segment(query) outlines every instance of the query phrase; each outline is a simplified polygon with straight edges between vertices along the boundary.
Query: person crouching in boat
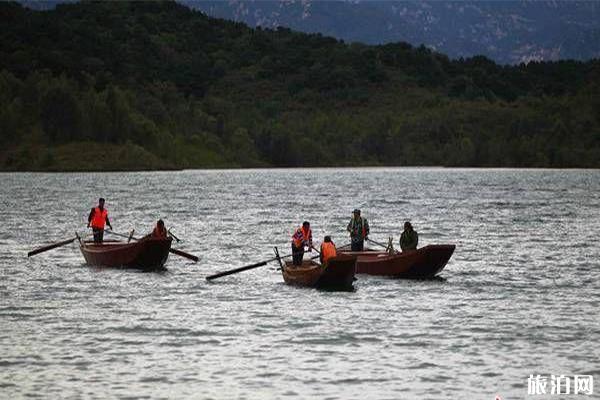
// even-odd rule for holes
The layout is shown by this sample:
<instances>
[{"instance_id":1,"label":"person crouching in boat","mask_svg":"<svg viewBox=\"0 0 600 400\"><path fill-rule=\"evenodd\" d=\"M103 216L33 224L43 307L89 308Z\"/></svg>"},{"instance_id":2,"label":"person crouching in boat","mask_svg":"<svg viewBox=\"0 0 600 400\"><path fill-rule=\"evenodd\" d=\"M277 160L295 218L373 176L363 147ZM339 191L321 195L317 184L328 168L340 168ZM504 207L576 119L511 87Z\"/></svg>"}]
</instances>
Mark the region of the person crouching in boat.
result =
<instances>
[{"instance_id":1,"label":"person crouching in boat","mask_svg":"<svg viewBox=\"0 0 600 400\"><path fill-rule=\"evenodd\" d=\"M102 243L103 239L104 229L105 225L108 225L111 230L113 229L109 220L108 215L108 211L104 208L105 200L104 198L100 198L99 201L98 206L91 209L91 211L88 217L88 222L87 226L88 228L92 227L94 240L95 243Z\"/></svg>"},{"instance_id":2,"label":"person crouching in boat","mask_svg":"<svg viewBox=\"0 0 600 400\"><path fill-rule=\"evenodd\" d=\"M168 233L163 220L159 219L157 222L155 227L152 232L149 236L153 238L162 239L166 239L168 234Z\"/></svg>"},{"instance_id":3,"label":"person crouching in boat","mask_svg":"<svg viewBox=\"0 0 600 400\"><path fill-rule=\"evenodd\" d=\"M292 243L291 243L293 259L293 265L302 265L302 263L304 252L304 247L308 245L308 251L311 252L312 250L312 233L309 221L304 221L301 227L297 228L295 232L292 237Z\"/></svg>"},{"instance_id":4,"label":"person crouching in boat","mask_svg":"<svg viewBox=\"0 0 600 400\"><path fill-rule=\"evenodd\" d=\"M327 261L331 258L335 257L337 254L336 246L332 241L330 236L325 236L320 248L320 258L321 264L326 265Z\"/></svg>"},{"instance_id":5,"label":"person crouching in boat","mask_svg":"<svg viewBox=\"0 0 600 400\"><path fill-rule=\"evenodd\" d=\"M404 230L401 235L400 240L400 246L403 252L407 251L416 250L418 243L418 233L413 229L412 225L408 220L404 224Z\"/></svg>"}]
</instances>

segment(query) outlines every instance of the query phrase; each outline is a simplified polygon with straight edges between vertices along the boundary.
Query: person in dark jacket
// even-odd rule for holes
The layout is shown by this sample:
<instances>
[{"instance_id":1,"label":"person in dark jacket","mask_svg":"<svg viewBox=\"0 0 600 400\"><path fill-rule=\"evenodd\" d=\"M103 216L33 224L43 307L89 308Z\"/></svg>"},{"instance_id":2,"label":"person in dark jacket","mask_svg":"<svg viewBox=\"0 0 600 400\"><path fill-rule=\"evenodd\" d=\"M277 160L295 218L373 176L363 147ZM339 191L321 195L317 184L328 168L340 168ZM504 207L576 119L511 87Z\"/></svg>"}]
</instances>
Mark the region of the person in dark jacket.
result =
<instances>
[{"instance_id":1,"label":"person in dark jacket","mask_svg":"<svg viewBox=\"0 0 600 400\"><path fill-rule=\"evenodd\" d=\"M369 227L368 222L365 218L361 217L361 212L359 209L355 209L352 214L352 218L347 226L347 231L350 232L351 242L351 251L363 251L364 247L364 242L367 238L369 234Z\"/></svg>"},{"instance_id":2,"label":"person in dark jacket","mask_svg":"<svg viewBox=\"0 0 600 400\"><path fill-rule=\"evenodd\" d=\"M418 241L418 233L413 229L412 225L408 220L404 224L404 230L401 235L400 240L400 246L403 252L417 249Z\"/></svg>"}]
</instances>

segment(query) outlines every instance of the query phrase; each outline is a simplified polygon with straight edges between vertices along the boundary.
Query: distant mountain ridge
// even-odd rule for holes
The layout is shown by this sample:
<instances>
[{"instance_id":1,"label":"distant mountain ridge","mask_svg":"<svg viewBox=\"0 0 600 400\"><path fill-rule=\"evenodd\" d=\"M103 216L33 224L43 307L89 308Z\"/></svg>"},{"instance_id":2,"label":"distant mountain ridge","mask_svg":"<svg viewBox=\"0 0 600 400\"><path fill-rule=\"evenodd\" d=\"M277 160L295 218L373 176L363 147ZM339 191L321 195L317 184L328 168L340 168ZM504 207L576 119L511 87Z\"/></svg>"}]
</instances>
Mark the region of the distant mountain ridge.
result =
<instances>
[{"instance_id":1,"label":"distant mountain ridge","mask_svg":"<svg viewBox=\"0 0 600 400\"><path fill-rule=\"evenodd\" d=\"M516 64L522 62L565 59L585 60L600 57L600 2L586 1L401 1L361 0L341 1L282 0L268 1L242 0L214 1L181 0L181 3L202 11L211 16L243 22L252 27L260 26L270 28L282 26L309 33L319 33L345 40L376 44L404 41L417 46L421 44L454 58L484 55L502 64Z\"/></svg>"}]
</instances>

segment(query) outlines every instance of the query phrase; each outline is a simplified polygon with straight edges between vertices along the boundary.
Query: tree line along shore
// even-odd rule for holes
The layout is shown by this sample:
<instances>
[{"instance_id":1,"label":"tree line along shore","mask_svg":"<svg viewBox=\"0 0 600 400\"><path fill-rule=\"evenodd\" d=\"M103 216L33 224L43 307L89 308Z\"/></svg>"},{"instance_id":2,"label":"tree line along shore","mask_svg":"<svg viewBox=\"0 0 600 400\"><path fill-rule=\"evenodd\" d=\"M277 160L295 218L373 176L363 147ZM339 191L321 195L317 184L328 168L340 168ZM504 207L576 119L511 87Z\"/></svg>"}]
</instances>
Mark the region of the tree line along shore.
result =
<instances>
[{"instance_id":1,"label":"tree line along shore","mask_svg":"<svg viewBox=\"0 0 600 400\"><path fill-rule=\"evenodd\" d=\"M421 46L398 43L375 46L345 42L318 34L304 34L285 29L252 29L239 23L212 18L174 2L84 2L59 5L52 11L33 11L11 2L0 2L0 171L75 171L177 169L186 168L429 165L479 167L600 167L600 60L536 62L514 66L500 66L484 57L454 60Z\"/></svg>"}]
</instances>

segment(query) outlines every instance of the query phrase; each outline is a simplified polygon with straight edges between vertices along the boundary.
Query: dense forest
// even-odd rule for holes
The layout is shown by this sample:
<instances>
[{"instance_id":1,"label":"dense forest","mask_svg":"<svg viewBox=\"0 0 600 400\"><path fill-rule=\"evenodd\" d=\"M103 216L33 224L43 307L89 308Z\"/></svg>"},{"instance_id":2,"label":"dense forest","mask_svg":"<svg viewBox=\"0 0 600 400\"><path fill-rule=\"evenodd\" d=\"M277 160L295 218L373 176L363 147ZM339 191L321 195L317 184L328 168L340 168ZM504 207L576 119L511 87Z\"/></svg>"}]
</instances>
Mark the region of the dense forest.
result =
<instances>
[{"instance_id":1,"label":"dense forest","mask_svg":"<svg viewBox=\"0 0 600 400\"><path fill-rule=\"evenodd\" d=\"M304 34L285 29L251 29L243 24L210 18L175 2L83 2L59 5L52 11L32 11L16 3L0 2L0 170L101 170L223 167L410 165L552 167L600 167L600 61L566 61L500 66L484 57L454 60L425 48L402 43L373 46L340 41L317 34Z\"/></svg>"}]
</instances>

